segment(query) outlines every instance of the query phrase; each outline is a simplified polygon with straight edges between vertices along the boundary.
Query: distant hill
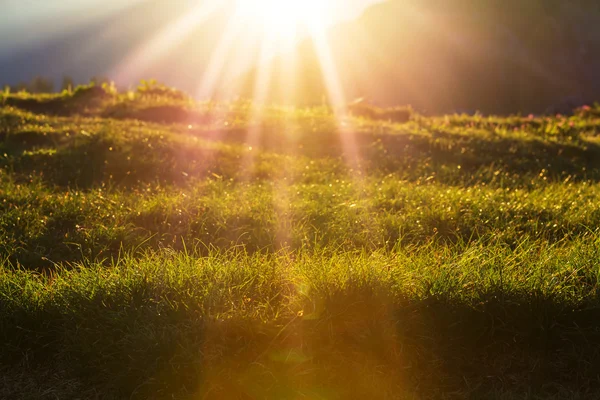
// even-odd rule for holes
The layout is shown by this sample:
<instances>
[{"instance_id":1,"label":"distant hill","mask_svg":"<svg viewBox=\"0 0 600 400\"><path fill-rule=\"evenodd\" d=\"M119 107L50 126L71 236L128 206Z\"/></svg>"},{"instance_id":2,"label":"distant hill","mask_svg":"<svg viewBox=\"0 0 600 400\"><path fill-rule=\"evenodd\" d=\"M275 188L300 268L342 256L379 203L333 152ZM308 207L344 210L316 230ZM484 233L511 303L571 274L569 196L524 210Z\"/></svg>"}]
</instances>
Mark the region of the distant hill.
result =
<instances>
[{"instance_id":1,"label":"distant hill","mask_svg":"<svg viewBox=\"0 0 600 400\"><path fill-rule=\"evenodd\" d=\"M329 40L340 83L347 99L362 97L383 105L411 104L419 110L432 113L479 110L486 113L541 112L564 103L580 103L600 99L600 77L596 73L600 68L600 15L597 3L583 0L566 3L554 1L437 0L390 0L371 8L357 21L339 26L329 32ZM296 86L290 87L284 59L275 60L269 68L275 72L266 96L269 101L280 102L290 98L289 90L293 89L301 102L319 102L327 91L321 72L314 43L308 41L298 47L295 57L299 62L295 72ZM252 95L257 74L256 69L240 81L238 87L229 89L245 96Z\"/></svg>"}]
</instances>

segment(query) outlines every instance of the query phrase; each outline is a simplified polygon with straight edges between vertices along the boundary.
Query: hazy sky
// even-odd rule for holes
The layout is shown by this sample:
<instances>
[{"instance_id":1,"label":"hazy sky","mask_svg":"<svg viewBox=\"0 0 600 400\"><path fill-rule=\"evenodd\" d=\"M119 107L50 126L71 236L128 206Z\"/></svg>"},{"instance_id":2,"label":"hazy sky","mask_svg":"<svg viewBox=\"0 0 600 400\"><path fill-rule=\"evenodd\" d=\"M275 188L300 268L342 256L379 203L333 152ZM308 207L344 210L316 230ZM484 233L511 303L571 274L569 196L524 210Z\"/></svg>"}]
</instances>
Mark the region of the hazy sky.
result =
<instances>
[{"instance_id":1,"label":"hazy sky","mask_svg":"<svg viewBox=\"0 0 600 400\"><path fill-rule=\"evenodd\" d=\"M77 28L97 19L118 11L129 4L144 0L4 0L0 0L0 50L21 46L26 44L44 40L60 34L71 29Z\"/></svg>"},{"instance_id":2,"label":"hazy sky","mask_svg":"<svg viewBox=\"0 0 600 400\"><path fill-rule=\"evenodd\" d=\"M0 21L3 25L7 23L10 24L26 22L37 21L58 16L68 16L75 15L80 17L90 11L97 13L104 13L114 11L136 2L145 1L143 0L0 0ZM334 4L339 10L339 18L350 18L355 16L363 9L369 5L383 0L324 0ZM175 2L172 0L163 0L166 6L170 6ZM184 2L193 5L197 0L185 0ZM281 0L284 1L303 1L301 0Z\"/></svg>"},{"instance_id":3,"label":"hazy sky","mask_svg":"<svg viewBox=\"0 0 600 400\"><path fill-rule=\"evenodd\" d=\"M92 76L106 76L127 85L149 75L174 86L189 85L190 79L200 77L210 65L209 61L223 56L217 51L222 38L213 36L193 46L193 51L184 52L177 46L179 42L190 43L186 38L187 32L194 33L194 24L202 25L209 20L207 31L217 35L223 32L214 26L224 21L218 16L211 22L210 18L199 18L184 29L181 20L188 16L194 21L194 11L211 2L224 11L237 0L148 0L0 0L0 85L28 81L40 74L56 80L68 74L80 82L86 81ZM330 2L333 16L329 24L356 18L368 7L384 0L320 0ZM250 42L245 51L226 51L235 55L248 53L248 60L225 63L236 66L237 71L223 72L233 76L255 64L257 45L251 30L237 36L233 42ZM187 57L189 65L183 63L180 70L163 61L162 55L171 52L180 60ZM132 5L139 14L132 14ZM279 0L301 2L305 0Z\"/></svg>"},{"instance_id":4,"label":"hazy sky","mask_svg":"<svg viewBox=\"0 0 600 400\"><path fill-rule=\"evenodd\" d=\"M178 7L193 6L199 0L0 0L0 48L5 50L48 38L89 23L112 13L118 13L119 10L138 2L151 1L164 1L165 7L171 8ZM383 0L322 0L332 2L334 5L336 22L341 20L355 18L367 7ZM290 1L303 1L301 0L286 0Z\"/></svg>"}]
</instances>

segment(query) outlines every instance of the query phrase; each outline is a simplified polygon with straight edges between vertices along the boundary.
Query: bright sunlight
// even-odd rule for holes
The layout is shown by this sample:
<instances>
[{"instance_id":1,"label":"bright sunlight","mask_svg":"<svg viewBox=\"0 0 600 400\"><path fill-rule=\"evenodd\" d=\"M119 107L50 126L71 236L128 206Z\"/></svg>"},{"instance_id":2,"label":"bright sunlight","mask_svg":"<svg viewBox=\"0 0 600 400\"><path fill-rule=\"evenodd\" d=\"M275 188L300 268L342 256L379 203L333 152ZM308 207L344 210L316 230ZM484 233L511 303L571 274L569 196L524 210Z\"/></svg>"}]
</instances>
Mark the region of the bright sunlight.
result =
<instances>
[{"instance_id":1,"label":"bright sunlight","mask_svg":"<svg viewBox=\"0 0 600 400\"><path fill-rule=\"evenodd\" d=\"M266 35L273 35L284 41L296 38L298 34L314 32L323 29L331 17L331 3L323 0L306 0L302 1L288 0L237 0L237 12L244 21L251 25L257 25Z\"/></svg>"},{"instance_id":2,"label":"bright sunlight","mask_svg":"<svg viewBox=\"0 0 600 400\"><path fill-rule=\"evenodd\" d=\"M337 73L330 53L327 35L328 30L337 23L356 16L369 5L378 0L354 0L350 1L334 0L193 0L188 8L146 40L115 67L114 75L119 82L126 82L141 71L148 71L152 65L163 63L173 49L185 42L188 49L187 56L193 59L202 73L194 77L198 80L194 96L201 99L219 98L222 94L237 95L237 85L241 76L253 68L258 70L253 98L257 103L262 101L273 74L265 65L277 57L285 55L286 68L292 76L297 63L290 54L303 39L312 39L318 53L321 71L328 83L327 94L330 100L340 101L340 94L335 92ZM291 81L286 83L286 90L294 86ZM220 21L216 30L214 21ZM203 40L208 36L212 37L210 41Z\"/></svg>"}]
</instances>

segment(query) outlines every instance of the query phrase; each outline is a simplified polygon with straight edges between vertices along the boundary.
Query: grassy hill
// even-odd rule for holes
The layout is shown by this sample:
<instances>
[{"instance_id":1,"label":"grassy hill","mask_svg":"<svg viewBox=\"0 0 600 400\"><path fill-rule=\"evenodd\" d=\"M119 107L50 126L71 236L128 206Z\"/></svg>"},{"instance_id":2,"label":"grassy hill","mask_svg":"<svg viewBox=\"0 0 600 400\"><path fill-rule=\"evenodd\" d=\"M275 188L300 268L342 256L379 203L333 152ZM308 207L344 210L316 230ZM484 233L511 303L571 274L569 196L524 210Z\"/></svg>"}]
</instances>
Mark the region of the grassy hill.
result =
<instances>
[{"instance_id":1,"label":"grassy hill","mask_svg":"<svg viewBox=\"0 0 600 400\"><path fill-rule=\"evenodd\" d=\"M194 399L198 398L447 399L593 399L600 395L599 277L600 113L595 107L578 109L573 117L491 117L455 115L429 118L414 114L404 122L360 115L335 115L327 108L262 107L248 103L195 103L178 91L147 83L135 92L121 93L92 86L59 95L5 94L0 103L0 348L1 398Z\"/></svg>"}]
</instances>

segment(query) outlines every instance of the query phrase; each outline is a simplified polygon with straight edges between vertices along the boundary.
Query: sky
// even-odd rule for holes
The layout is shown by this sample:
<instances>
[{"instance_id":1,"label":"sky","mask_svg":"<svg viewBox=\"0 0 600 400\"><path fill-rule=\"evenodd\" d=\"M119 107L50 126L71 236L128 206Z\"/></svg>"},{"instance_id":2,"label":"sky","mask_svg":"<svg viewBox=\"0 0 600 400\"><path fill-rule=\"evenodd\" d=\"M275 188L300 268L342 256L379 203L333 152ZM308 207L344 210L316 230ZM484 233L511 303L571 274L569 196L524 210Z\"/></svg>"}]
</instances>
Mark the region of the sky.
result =
<instances>
[{"instance_id":1,"label":"sky","mask_svg":"<svg viewBox=\"0 0 600 400\"><path fill-rule=\"evenodd\" d=\"M129 6L149 0L0 0L0 51L12 50L37 43L68 32L120 11ZM355 18L369 6L381 0L321 0L332 2L332 18L327 22L333 24L341 21ZM157 0L164 2L166 9L193 7L199 0ZM303 0L287 0L300 2Z\"/></svg>"},{"instance_id":2,"label":"sky","mask_svg":"<svg viewBox=\"0 0 600 400\"><path fill-rule=\"evenodd\" d=\"M138 2L142 0L130 0L126 1L114 0L103 1L99 0L0 0L0 50L18 47L42 41L79 27L123 9L129 3Z\"/></svg>"},{"instance_id":3,"label":"sky","mask_svg":"<svg viewBox=\"0 0 600 400\"><path fill-rule=\"evenodd\" d=\"M93 76L105 77L126 88L141 80L151 77L170 85L194 91L198 81L229 82L257 65L267 62L278 54L289 52L307 36L306 30L298 29L302 33L289 39L285 33L296 14L314 14L306 11L312 7L321 9L327 1L327 18L323 18L326 28L342 21L357 19L369 6L385 0L0 0L0 86L27 82L40 75L59 83L63 76L73 77L77 83L87 82ZM246 17L235 18L240 5L244 4ZM280 18L272 18L280 12L284 15Z\"/></svg>"}]
</instances>

